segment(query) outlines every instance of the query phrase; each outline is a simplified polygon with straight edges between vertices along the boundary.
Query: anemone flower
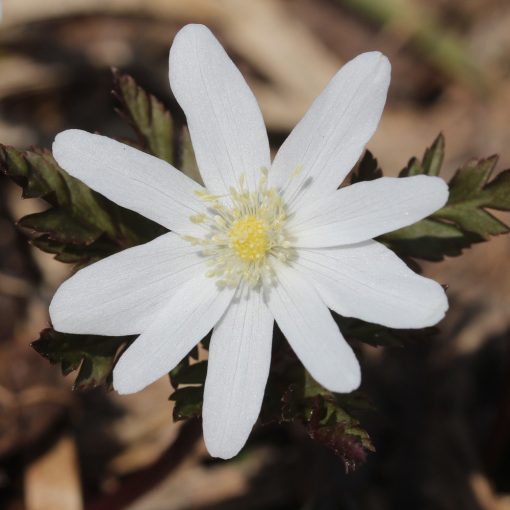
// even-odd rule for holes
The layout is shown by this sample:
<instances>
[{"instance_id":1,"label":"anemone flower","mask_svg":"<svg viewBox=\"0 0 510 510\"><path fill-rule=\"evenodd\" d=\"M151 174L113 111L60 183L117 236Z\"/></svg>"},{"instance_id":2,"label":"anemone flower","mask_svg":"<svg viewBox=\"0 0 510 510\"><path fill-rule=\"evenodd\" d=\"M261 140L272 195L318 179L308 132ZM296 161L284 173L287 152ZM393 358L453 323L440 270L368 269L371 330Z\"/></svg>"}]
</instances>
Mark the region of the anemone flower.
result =
<instances>
[{"instance_id":1,"label":"anemone flower","mask_svg":"<svg viewBox=\"0 0 510 510\"><path fill-rule=\"evenodd\" d=\"M118 360L113 373L113 386L122 395L139 391L174 368L208 332L212 331L204 393L203 422L205 442L211 455L229 459L243 447L260 411L270 367L273 325L275 320L307 371L324 387L334 392L349 392L360 386L360 365L329 311L394 328L422 328L439 322L448 306L442 286L413 272L393 252L372 238L423 219L444 205L449 194L445 182L437 177L382 178L338 188L359 157L380 121L390 80L390 62L379 52L362 53L339 70L286 140L271 163L267 133L257 102L242 76L210 31L202 25L187 25L177 34L170 52L170 85L185 114L204 187L166 162L112 139L78 130L60 132L53 145L55 159L66 171L114 202L159 223L170 231L150 242L122 251L77 272L58 289L49 308L54 328L69 333L112 335L140 335Z\"/></svg>"}]
</instances>

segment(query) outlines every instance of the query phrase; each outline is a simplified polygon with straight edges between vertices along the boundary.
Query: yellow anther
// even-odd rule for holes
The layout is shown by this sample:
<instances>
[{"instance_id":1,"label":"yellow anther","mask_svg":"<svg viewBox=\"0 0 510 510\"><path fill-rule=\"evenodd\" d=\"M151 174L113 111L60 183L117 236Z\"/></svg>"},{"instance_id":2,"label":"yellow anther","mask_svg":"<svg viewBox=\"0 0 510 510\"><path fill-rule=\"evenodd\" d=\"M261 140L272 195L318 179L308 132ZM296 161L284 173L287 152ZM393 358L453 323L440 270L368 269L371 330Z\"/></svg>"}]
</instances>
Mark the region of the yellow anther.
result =
<instances>
[{"instance_id":1,"label":"yellow anther","mask_svg":"<svg viewBox=\"0 0 510 510\"><path fill-rule=\"evenodd\" d=\"M278 189L268 186L268 168L262 168L255 190L251 181L248 189L245 174L239 175L238 181L235 187L230 187L225 197L211 194L202 188L194 193L207 204L208 211L204 214L196 214L190 217L192 223L203 225L204 235L199 237L187 236L183 238L202 248L201 255L207 258L207 276L216 279L219 286L236 286L243 280L253 288L266 281L272 281L274 277L273 262L275 258L287 263L291 260L293 251L288 233L285 227L287 220L287 209L283 198ZM299 165L292 174L297 174L302 170ZM222 198L227 198L223 204Z\"/></svg>"},{"instance_id":2,"label":"yellow anther","mask_svg":"<svg viewBox=\"0 0 510 510\"><path fill-rule=\"evenodd\" d=\"M199 244L201 240L200 239L193 236L187 235L183 235L182 238L187 241L194 245Z\"/></svg>"},{"instance_id":3,"label":"yellow anther","mask_svg":"<svg viewBox=\"0 0 510 510\"><path fill-rule=\"evenodd\" d=\"M303 169L303 165L297 165L292 172L292 177L296 177L296 176L300 175Z\"/></svg>"},{"instance_id":4,"label":"yellow anther","mask_svg":"<svg viewBox=\"0 0 510 510\"><path fill-rule=\"evenodd\" d=\"M190 221L195 224L199 224L204 222L206 218L206 215L202 213L200 214L193 215L190 217Z\"/></svg>"},{"instance_id":5,"label":"yellow anther","mask_svg":"<svg viewBox=\"0 0 510 510\"><path fill-rule=\"evenodd\" d=\"M216 201L221 198L220 196L216 195L209 194L206 190L194 190L194 194L202 200L206 202Z\"/></svg>"},{"instance_id":6,"label":"yellow anther","mask_svg":"<svg viewBox=\"0 0 510 510\"><path fill-rule=\"evenodd\" d=\"M234 222L232 226L229 230L228 234L231 239L231 244L237 254L242 260L252 262L264 257L269 247L269 242L267 229L267 225L261 220L254 216L250 215L242 218Z\"/></svg>"}]
</instances>

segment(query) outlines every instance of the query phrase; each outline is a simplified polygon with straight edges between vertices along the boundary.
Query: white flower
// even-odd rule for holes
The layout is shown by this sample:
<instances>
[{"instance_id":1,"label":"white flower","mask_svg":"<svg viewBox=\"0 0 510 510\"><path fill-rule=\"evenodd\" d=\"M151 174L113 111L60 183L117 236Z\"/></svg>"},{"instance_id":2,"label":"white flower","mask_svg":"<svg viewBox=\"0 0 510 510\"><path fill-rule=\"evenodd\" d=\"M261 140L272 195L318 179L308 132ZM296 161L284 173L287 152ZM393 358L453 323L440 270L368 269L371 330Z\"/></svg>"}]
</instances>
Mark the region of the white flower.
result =
<instances>
[{"instance_id":1,"label":"white flower","mask_svg":"<svg viewBox=\"0 0 510 510\"><path fill-rule=\"evenodd\" d=\"M55 329L71 333L111 335L141 334L122 356L114 369L114 387L121 393L136 392L170 371L212 329L203 411L204 436L210 455L229 458L242 448L258 416L269 371L273 325L275 320L306 369L317 381L333 392L350 392L360 385L360 368L355 355L342 336L329 311L395 328L420 328L434 324L442 318L448 305L441 285L414 273L391 251L371 238L416 222L443 206L448 196L446 183L437 177L382 178L337 189L358 158L379 123L390 79L390 63L378 52L365 53L350 61L337 73L281 147L272 163L264 121L255 99L242 76L209 30L201 25L188 25L177 34L170 53L170 84L185 113L205 189L164 161L105 137L72 129L58 135L53 146L54 157L64 169L104 196L163 225L172 231L146 244L125 250L79 271L59 288L49 308Z\"/></svg>"}]
</instances>

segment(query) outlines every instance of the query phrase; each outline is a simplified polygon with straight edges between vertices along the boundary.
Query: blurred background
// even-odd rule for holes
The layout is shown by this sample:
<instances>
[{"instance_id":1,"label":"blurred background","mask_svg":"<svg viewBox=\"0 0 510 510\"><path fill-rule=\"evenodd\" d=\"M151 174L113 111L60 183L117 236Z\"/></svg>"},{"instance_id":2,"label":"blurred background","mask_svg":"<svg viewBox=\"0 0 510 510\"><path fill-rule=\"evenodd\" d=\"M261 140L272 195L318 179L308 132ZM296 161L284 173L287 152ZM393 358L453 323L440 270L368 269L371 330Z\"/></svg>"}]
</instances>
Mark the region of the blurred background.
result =
<instances>
[{"instance_id":1,"label":"blurred background","mask_svg":"<svg viewBox=\"0 0 510 510\"><path fill-rule=\"evenodd\" d=\"M21 200L20 189L0 175L0 508L8 510L101 510L360 509L365 510L449 509L510 510L510 240L503 236L465 251L464 256L425 266L427 274L448 285L451 309L437 337L401 348L367 348L363 351L364 390L377 408L360 417L378 449L357 472L347 474L338 458L293 427L264 427L257 429L243 454L231 462L213 462L204 450L199 422L173 424L169 382L165 378L137 395L124 397L98 390L80 394L71 393L72 376L66 378L28 346L48 324L47 306L55 289L72 268L31 247L13 223L23 215L42 208L36 200ZM369 145L387 175L395 175L413 155L419 156L441 130L446 135L446 177L469 158L500 154L497 170L510 167L510 1L499 0L4 0L0 34L0 142L22 148L34 145L49 147L56 133L70 126L122 138L130 133L114 113L111 66L132 74L143 87L156 95L177 115L181 115L168 87L167 54L176 30L188 22L203 22L213 30L244 73L261 106L275 149L342 63L364 51L378 49L387 54L393 65L393 79L382 123Z\"/></svg>"}]
</instances>

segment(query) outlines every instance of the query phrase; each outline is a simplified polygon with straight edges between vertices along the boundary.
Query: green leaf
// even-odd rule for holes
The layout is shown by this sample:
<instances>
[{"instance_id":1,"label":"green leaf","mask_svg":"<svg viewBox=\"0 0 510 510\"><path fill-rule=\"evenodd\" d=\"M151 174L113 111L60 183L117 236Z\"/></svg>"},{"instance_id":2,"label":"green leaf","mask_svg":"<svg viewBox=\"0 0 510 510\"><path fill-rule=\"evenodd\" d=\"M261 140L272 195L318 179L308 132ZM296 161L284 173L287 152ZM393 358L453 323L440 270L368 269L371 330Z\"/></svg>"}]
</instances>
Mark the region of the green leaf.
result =
<instances>
[{"instance_id":1,"label":"green leaf","mask_svg":"<svg viewBox=\"0 0 510 510\"><path fill-rule=\"evenodd\" d=\"M21 187L23 198L41 198L49 205L47 210L20 218L18 223L26 232L30 231L32 244L44 251L54 254L57 260L82 266L101 259L123 249L147 242L164 233L166 229L132 211L122 208L95 192L60 168L49 151L41 149L21 151L11 147L0 145L0 166L3 172ZM78 390L110 383L111 371L118 349L129 342L125 337L116 338L86 335L70 335L46 329L32 346L54 363L60 363L64 372L79 370L75 385ZM157 156L169 160L172 156L172 122L170 116L161 103L138 87L130 77L117 75L117 96L125 108L125 115L135 128L143 148Z\"/></svg>"},{"instance_id":2,"label":"green leaf","mask_svg":"<svg viewBox=\"0 0 510 510\"><path fill-rule=\"evenodd\" d=\"M43 212L31 214L20 219L18 225L31 231L33 235L32 243L44 251L55 254L57 259L66 262L78 263L82 265L109 255L125 248L149 241L166 230L162 227L131 211L121 208L93 191L80 181L72 177L59 166L48 151L40 149L21 151L11 147L0 145L0 167L5 174L22 187L22 197L27 198L40 198L47 202L50 208Z\"/></svg>"},{"instance_id":3,"label":"green leaf","mask_svg":"<svg viewBox=\"0 0 510 510\"><path fill-rule=\"evenodd\" d=\"M90 335L75 335L58 332L49 328L42 331L38 340L32 342L32 347L52 363L61 365L62 373L66 375L78 369L78 373L73 388L77 390L87 390L103 385L110 386L111 382L113 366L119 352L133 341L134 337L110 337Z\"/></svg>"},{"instance_id":4,"label":"green leaf","mask_svg":"<svg viewBox=\"0 0 510 510\"><path fill-rule=\"evenodd\" d=\"M373 451L373 446L369 437L358 421L352 416L351 411L371 408L362 394L336 395L327 391L309 376L283 337L277 336L275 341L276 349L273 355L270 374L260 418L261 423L275 422L289 422L303 425L309 436L331 448L343 461L347 470L356 469L365 459L367 451ZM201 416L203 392L207 370L207 360L195 362L191 352L170 374L171 384L175 389L170 398L175 404L173 414L175 421ZM363 328L360 320L358 327Z\"/></svg>"},{"instance_id":5,"label":"green leaf","mask_svg":"<svg viewBox=\"0 0 510 510\"><path fill-rule=\"evenodd\" d=\"M151 154L172 164L174 163L173 146L173 137L174 131L172 119L169 112L160 101L140 87L131 76L114 69L114 94L120 104L118 111L129 123L134 129L142 148Z\"/></svg>"},{"instance_id":6,"label":"green leaf","mask_svg":"<svg viewBox=\"0 0 510 510\"><path fill-rule=\"evenodd\" d=\"M343 460L346 471L353 471L366 461L367 452L374 452L375 449L369 435L361 426L359 421L346 412L333 395L317 395L308 399L309 411L307 424L307 431L311 438L324 444Z\"/></svg>"},{"instance_id":7,"label":"green leaf","mask_svg":"<svg viewBox=\"0 0 510 510\"><path fill-rule=\"evenodd\" d=\"M48 150L39 149L20 151L12 147L0 145L0 167L5 174L23 188L23 198L40 198L46 201L50 207L46 211L29 215L19 220L19 226L31 232L33 244L43 250L54 254L57 260L82 266L105 257L123 249L147 242L164 233L166 229L132 211L122 208L95 192L60 168ZM120 102L123 115L135 129L143 149L157 156L173 163L173 124L170 114L155 97L147 93L129 76L115 72L115 93ZM179 154L188 170L196 173L196 165L188 135L184 132Z\"/></svg>"},{"instance_id":8,"label":"green leaf","mask_svg":"<svg viewBox=\"0 0 510 510\"><path fill-rule=\"evenodd\" d=\"M79 244L90 245L100 237L102 233L99 229L83 224L71 216L63 209L49 209L43 212L31 214L24 217L18 221L18 225L22 227L33 231L47 234L52 240L58 240L62 243L67 244Z\"/></svg>"},{"instance_id":9,"label":"green leaf","mask_svg":"<svg viewBox=\"0 0 510 510\"><path fill-rule=\"evenodd\" d=\"M335 313L333 313L334 318L341 330L344 337L350 341L359 341L373 346L402 347L411 342L429 338L438 332L435 328L426 328L418 330L394 329L379 325L366 322L358 319L342 317Z\"/></svg>"},{"instance_id":10,"label":"green leaf","mask_svg":"<svg viewBox=\"0 0 510 510\"><path fill-rule=\"evenodd\" d=\"M370 181L379 178L383 176L383 172L379 166L377 161L370 151L366 150L363 157L352 174L351 177L351 184L363 181Z\"/></svg>"},{"instance_id":11,"label":"green leaf","mask_svg":"<svg viewBox=\"0 0 510 510\"><path fill-rule=\"evenodd\" d=\"M82 183L68 174L60 168L49 151L42 149L34 149L23 152L7 146L0 145L0 163L5 173L23 188L22 197L27 198L42 198L52 206L64 208L73 218L80 218L82 225L97 234L103 232L113 236L117 233L110 216L104 205L103 198L95 193Z\"/></svg>"},{"instance_id":12,"label":"green leaf","mask_svg":"<svg viewBox=\"0 0 510 510\"><path fill-rule=\"evenodd\" d=\"M180 168L183 173L198 183L203 185L203 181L199 171L190 136L189 131L186 126L184 127L181 134L181 151Z\"/></svg>"},{"instance_id":13,"label":"green leaf","mask_svg":"<svg viewBox=\"0 0 510 510\"><path fill-rule=\"evenodd\" d=\"M169 399L175 402L173 413L173 417L175 421L185 420L194 417L200 417L202 412L203 392L203 386L187 386L176 389Z\"/></svg>"},{"instance_id":14,"label":"green leaf","mask_svg":"<svg viewBox=\"0 0 510 510\"><path fill-rule=\"evenodd\" d=\"M31 244L45 252L50 253L55 255L55 259L64 263L77 264L77 269L102 259L114 253L119 250L110 242L101 238L88 245L67 244L54 240L46 235L42 235L31 240Z\"/></svg>"},{"instance_id":15,"label":"green leaf","mask_svg":"<svg viewBox=\"0 0 510 510\"><path fill-rule=\"evenodd\" d=\"M335 435L341 434L349 436L348 438L342 438L342 442L353 440L365 449L369 451L374 451L373 445L367 432L360 427L360 422L348 413L346 409L351 411L371 409L371 405L367 403L366 398L362 396L360 392L356 392L346 395L335 394L327 390L318 383L306 372L305 385L305 394L307 406L307 414L309 423L316 429L314 433L323 427L330 429L337 429Z\"/></svg>"},{"instance_id":16,"label":"green leaf","mask_svg":"<svg viewBox=\"0 0 510 510\"><path fill-rule=\"evenodd\" d=\"M405 177L422 174L434 176L438 176L439 174L444 160L445 144L444 136L440 133L431 146L425 150L423 157L421 161L416 158L412 158L404 169L400 172L399 177Z\"/></svg>"},{"instance_id":17,"label":"green leaf","mask_svg":"<svg viewBox=\"0 0 510 510\"><path fill-rule=\"evenodd\" d=\"M23 188L23 197L43 198L49 207L46 211L26 216L19 221L19 226L34 232L33 245L54 254L58 260L82 265L105 257L122 249L151 240L166 230L133 212L117 206L70 176L56 164L49 152L36 149L24 152L0 145L0 164L4 172ZM332 449L344 462L349 471L362 463L373 448L370 438L356 417L356 413L370 406L361 394L339 395L329 392L312 379L276 328L274 343L274 354L260 421L299 422L311 437ZM509 231L506 226L489 213L487 209L510 210L510 170L490 181L496 158L468 164L459 170L450 183L450 199L442 210L416 224L383 236L379 239L411 263L413 259L441 260L445 255L459 255L463 249L492 235ZM185 174L200 182L200 177L188 130L175 128L172 118L161 102L146 92L129 76L115 72L115 94L120 104L120 114L134 127L138 140L134 145L183 169ZM105 337L89 335L67 335L48 328L32 346L53 363L59 363L64 373L78 370L75 387L81 389L110 384L113 366L120 353L135 337ZM199 361L196 348L169 375L175 390L169 398L175 402L173 419L180 420L200 416L208 361ZM433 333L432 329L417 331L394 330L355 319L334 316L346 338L372 345L397 346ZM422 174L439 176L444 157L444 138L440 134L421 159L413 158L401 173L401 177ZM383 174L374 156L367 150L352 176L351 183L380 178ZM202 343L208 345L208 337Z\"/></svg>"},{"instance_id":18,"label":"green leaf","mask_svg":"<svg viewBox=\"0 0 510 510\"><path fill-rule=\"evenodd\" d=\"M485 209L494 209L504 211L510 211L510 169L499 174L492 182L490 178L498 159L495 155L488 159L471 162L459 169L450 182L450 195L447 204L439 211L434 214L435 218L450 221L464 231L476 234L486 240L491 236L509 232L508 227Z\"/></svg>"},{"instance_id":19,"label":"green leaf","mask_svg":"<svg viewBox=\"0 0 510 510\"><path fill-rule=\"evenodd\" d=\"M306 371L302 386L291 384L282 399L282 410L281 421L298 422L302 423L309 436L332 450L335 454L341 458L347 471L352 471L365 462L367 453L376 451L368 434L362 427L359 421L352 415L353 411L365 410L371 407L359 392L355 392L349 395L339 395L331 393L314 380Z\"/></svg>"},{"instance_id":20,"label":"green leaf","mask_svg":"<svg viewBox=\"0 0 510 510\"><path fill-rule=\"evenodd\" d=\"M129 123L137 136L136 147L141 149L172 164L186 175L198 183L203 184L196 160L189 132L186 126L178 127L174 122L170 113L156 97L148 93L130 76L114 69L114 88L113 93L119 102L120 107L116 109L120 116Z\"/></svg>"},{"instance_id":21,"label":"green leaf","mask_svg":"<svg viewBox=\"0 0 510 510\"><path fill-rule=\"evenodd\" d=\"M200 417L202 409L203 391L207 370L207 360L197 361L198 355L198 349L196 346L169 374L171 384L174 390L169 399L175 402L173 413L173 418L177 421L195 417Z\"/></svg>"},{"instance_id":22,"label":"green leaf","mask_svg":"<svg viewBox=\"0 0 510 510\"><path fill-rule=\"evenodd\" d=\"M343 460L346 470L353 470L363 463L368 452L374 450L369 436L352 413L372 409L365 397L357 391L349 395L337 395L326 390L308 374L277 328L274 341L275 347L272 358L271 369L263 403L260 420L262 424L271 422L300 424L311 438L331 449Z\"/></svg>"},{"instance_id":23,"label":"green leaf","mask_svg":"<svg viewBox=\"0 0 510 510\"><path fill-rule=\"evenodd\" d=\"M450 194L446 205L426 219L404 228L381 236L377 238L409 263L413 259L421 259L440 262L445 256L459 256L466 247L488 240L491 236L509 232L509 227L489 212L490 209L505 211L510 211L510 170L504 171L490 181L498 157L494 156L489 158L470 162L459 169L449 183ZM430 148L426 150L421 161L414 157L399 175L403 177L422 174L435 176L439 175L444 157L444 149L445 145L443 136L439 135Z\"/></svg>"},{"instance_id":24,"label":"green leaf","mask_svg":"<svg viewBox=\"0 0 510 510\"><path fill-rule=\"evenodd\" d=\"M187 356L179 365L170 372L170 378L172 386L175 387L185 384L204 384L207 370L207 361L205 360L190 364Z\"/></svg>"},{"instance_id":25,"label":"green leaf","mask_svg":"<svg viewBox=\"0 0 510 510\"><path fill-rule=\"evenodd\" d=\"M471 233L463 231L454 225L428 218L412 225L384 235L377 238L393 250L405 260L410 257L432 261L441 261L446 255L451 257L461 255L462 250L470 246L475 243L483 241L481 237Z\"/></svg>"}]
</instances>

